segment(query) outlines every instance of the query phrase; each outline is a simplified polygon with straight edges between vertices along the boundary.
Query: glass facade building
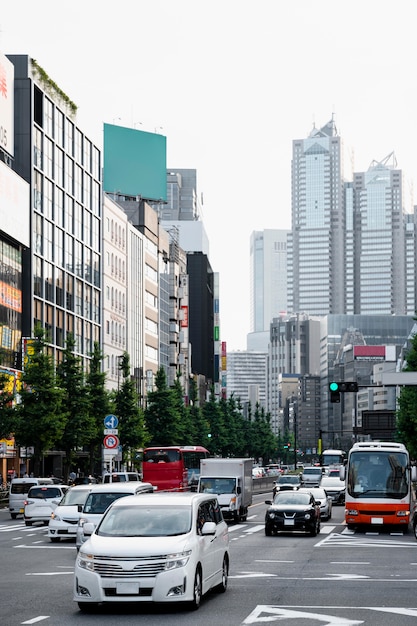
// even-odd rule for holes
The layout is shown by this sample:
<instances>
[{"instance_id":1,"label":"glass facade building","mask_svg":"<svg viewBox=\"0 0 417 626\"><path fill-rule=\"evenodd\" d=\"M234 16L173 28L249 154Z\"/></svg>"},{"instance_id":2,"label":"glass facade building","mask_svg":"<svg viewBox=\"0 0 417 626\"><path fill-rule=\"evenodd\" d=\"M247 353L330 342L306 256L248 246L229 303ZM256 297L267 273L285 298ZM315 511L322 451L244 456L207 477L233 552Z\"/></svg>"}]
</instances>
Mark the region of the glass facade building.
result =
<instances>
[{"instance_id":1,"label":"glass facade building","mask_svg":"<svg viewBox=\"0 0 417 626\"><path fill-rule=\"evenodd\" d=\"M75 120L76 107L31 58L25 55L9 55L15 69L15 159L12 168L31 185L31 243L23 254L23 264L26 269L23 278L23 335L32 336L34 325L39 322L46 330L51 354L58 362L61 358L67 336L70 332L76 340L76 353L86 360L93 350L94 341L101 342L101 249L102 232L101 152L77 126Z\"/></svg>"}]
</instances>

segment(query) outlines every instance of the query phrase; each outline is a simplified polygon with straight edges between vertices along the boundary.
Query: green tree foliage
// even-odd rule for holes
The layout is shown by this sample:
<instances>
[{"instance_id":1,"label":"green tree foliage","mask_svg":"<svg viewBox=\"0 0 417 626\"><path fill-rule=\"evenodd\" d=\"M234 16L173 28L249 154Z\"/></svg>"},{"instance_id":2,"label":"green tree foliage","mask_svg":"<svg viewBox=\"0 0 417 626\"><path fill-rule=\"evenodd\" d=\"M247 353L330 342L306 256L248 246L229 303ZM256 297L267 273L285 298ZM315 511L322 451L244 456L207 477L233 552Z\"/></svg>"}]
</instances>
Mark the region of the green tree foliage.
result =
<instances>
[{"instance_id":1,"label":"green tree foliage","mask_svg":"<svg viewBox=\"0 0 417 626\"><path fill-rule=\"evenodd\" d=\"M63 467L64 479L68 480L69 472L76 467L77 451L90 443L96 432L94 419L89 410L89 400L84 378L84 372L81 358L75 354L75 340L73 334L68 334L62 362L57 366L57 382L63 393L63 413L65 417L65 426L62 438L58 448L65 452Z\"/></svg>"},{"instance_id":2,"label":"green tree foliage","mask_svg":"<svg viewBox=\"0 0 417 626\"><path fill-rule=\"evenodd\" d=\"M412 459L417 459L417 386L402 386L399 398L399 409L397 412L397 436L398 440L405 444L410 453ZM414 334L411 340L411 345L406 357L407 363L403 371L413 372L417 370L417 334Z\"/></svg>"},{"instance_id":3,"label":"green tree foliage","mask_svg":"<svg viewBox=\"0 0 417 626\"><path fill-rule=\"evenodd\" d=\"M0 438L7 438L14 432L14 417L15 413L13 409L13 405L15 401L15 397L10 389L10 377L0 369Z\"/></svg>"},{"instance_id":4,"label":"green tree foliage","mask_svg":"<svg viewBox=\"0 0 417 626\"><path fill-rule=\"evenodd\" d=\"M197 401L197 390L195 380L190 378L189 393L189 403L188 410L191 422L193 424L194 440L191 445L201 445L208 449L210 441L209 436L210 430L210 426L204 415L202 410Z\"/></svg>"},{"instance_id":5,"label":"green tree foliage","mask_svg":"<svg viewBox=\"0 0 417 626\"><path fill-rule=\"evenodd\" d=\"M116 397L116 414L119 419L119 436L123 451L123 461L130 466L135 450L143 446L147 440L147 436L144 424L144 415L142 407L139 404L139 396L136 390L134 381L130 375L130 361L128 353L124 352L120 364L122 376L122 381Z\"/></svg>"},{"instance_id":6,"label":"green tree foliage","mask_svg":"<svg viewBox=\"0 0 417 626\"><path fill-rule=\"evenodd\" d=\"M62 404L64 393L57 384L53 361L47 350L44 338L44 331L40 326L36 326L33 340L30 344L30 351L22 377L21 403L16 405L14 409L13 429L17 446L34 447L33 459L34 463L33 471L39 475L42 471L42 459L45 452L50 449L54 449L57 443L61 440L65 428L66 416Z\"/></svg>"},{"instance_id":7,"label":"green tree foliage","mask_svg":"<svg viewBox=\"0 0 417 626\"><path fill-rule=\"evenodd\" d=\"M181 432L180 416L176 409L175 400L173 392L167 385L165 370L161 367L156 374L155 379L155 390L148 393L147 398L147 405L145 411L145 423L150 439L149 445L180 445L184 442L181 441L182 430Z\"/></svg>"},{"instance_id":8,"label":"green tree foliage","mask_svg":"<svg viewBox=\"0 0 417 626\"><path fill-rule=\"evenodd\" d=\"M91 435L89 446L89 473L93 475L95 467L100 463L101 466L104 419L111 411L110 393L106 389L106 374L102 370L103 354L98 343L95 341L89 366L89 370L86 377L86 387L89 405L89 414L94 423L94 429Z\"/></svg>"},{"instance_id":9,"label":"green tree foliage","mask_svg":"<svg viewBox=\"0 0 417 626\"><path fill-rule=\"evenodd\" d=\"M174 406L174 408L179 418L179 437L183 445L202 445L196 443L196 427L192 419L192 415L188 407L186 407L184 400L184 391L180 382L179 377L177 377L174 384L172 391Z\"/></svg>"},{"instance_id":10,"label":"green tree foliage","mask_svg":"<svg viewBox=\"0 0 417 626\"><path fill-rule=\"evenodd\" d=\"M219 404L216 400L213 389L212 389L209 400L203 405L203 415L210 428L210 442L208 448L209 452L214 455L224 456L227 450L228 438L224 421L224 416Z\"/></svg>"}]
</instances>

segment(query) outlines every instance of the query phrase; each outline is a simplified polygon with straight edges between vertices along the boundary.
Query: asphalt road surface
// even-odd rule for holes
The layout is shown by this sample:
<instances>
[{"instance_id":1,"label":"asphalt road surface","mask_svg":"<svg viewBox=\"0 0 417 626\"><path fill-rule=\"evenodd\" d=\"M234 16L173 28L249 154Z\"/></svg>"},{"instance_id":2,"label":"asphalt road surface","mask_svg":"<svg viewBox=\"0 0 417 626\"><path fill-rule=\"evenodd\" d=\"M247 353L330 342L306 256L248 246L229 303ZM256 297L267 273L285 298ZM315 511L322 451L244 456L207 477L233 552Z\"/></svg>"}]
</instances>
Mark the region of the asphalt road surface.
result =
<instances>
[{"instance_id":1,"label":"asphalt road surface","mask_svg":"<svg viewBox=\"0 0 417 626\"><path fill-rule=\"evenodd\" d=\"M412 532L395 534L387 532L351 532L343 524L343 507L334 506L332 519L322 523L320 533L316 538L294 532L266 538L264 531L265 501L271 494L255 495L247 522L229 525L231 548L231 564L228 591L224 594L212 593L206 596L198 612L191 612L178 605L165 607L149 605L110 606L93 615L82 614L72 599L73 570L76 553L74 542L68 541L53 544L47 539L45 526L25 527L23 519L12 520L6 509L0 510L1 598L0 622L4 626L23 624L38 624L42 626L93 625L126 626L141 623L151 626L196 626L239 626L249 624L271 624L294 626L332 625L413 626L417 623L417 543Z\"/></svg>"}]
</instances>

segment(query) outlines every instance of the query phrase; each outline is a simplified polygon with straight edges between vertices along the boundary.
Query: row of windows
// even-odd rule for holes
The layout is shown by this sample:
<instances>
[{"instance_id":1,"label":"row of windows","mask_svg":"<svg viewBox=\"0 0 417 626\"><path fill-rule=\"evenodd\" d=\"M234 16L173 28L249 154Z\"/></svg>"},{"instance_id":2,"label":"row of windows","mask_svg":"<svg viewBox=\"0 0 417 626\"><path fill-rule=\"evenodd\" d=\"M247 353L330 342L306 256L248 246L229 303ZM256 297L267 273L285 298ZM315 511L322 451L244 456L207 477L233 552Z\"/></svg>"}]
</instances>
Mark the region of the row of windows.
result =
<instances>
[{"instance_id":1,"label":"row of windows","mask_svg":"<svg viewBox=\"0 0 417 626\"><path fill-rule=\"evenodd\" d=\"M70 332L74 337L76 342L75 351L79 353L92 354L95 342L99 342L100 338L100 326L89 321L78 318L71 314L65 312L35 298L34 305L34 326L39 323L44 325L48 338L52 344L62 348L65 347L65 338Z\"/></svg>"},{"instance_id":2,"label":"row of windows","mask_svg":"<svg viewBox=\"0 0 417 626\"><path fill-rule=\"evenodd\" d=\"M47 96L46 97L36 85L34 91L34 119L36 124L52 139L72 157L82 164L87 171L99 180L101 171L100 156L100 151L82 133Z\"/></svg>"}]
</instances>

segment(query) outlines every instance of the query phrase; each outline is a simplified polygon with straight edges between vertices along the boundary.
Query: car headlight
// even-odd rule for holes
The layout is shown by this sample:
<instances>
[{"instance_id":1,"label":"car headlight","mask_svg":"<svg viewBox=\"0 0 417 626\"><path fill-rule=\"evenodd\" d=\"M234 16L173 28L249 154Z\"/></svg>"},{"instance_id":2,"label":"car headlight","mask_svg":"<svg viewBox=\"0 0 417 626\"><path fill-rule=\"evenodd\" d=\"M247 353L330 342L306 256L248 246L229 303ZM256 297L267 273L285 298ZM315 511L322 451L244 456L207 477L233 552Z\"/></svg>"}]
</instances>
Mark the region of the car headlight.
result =
<instances>
[{"instance_id":1,"label":"car headlight","mask_svg":"<svg viewBox=\"0 0 417 626\"><path fill-rule=\"evenodd\" d=\"M310 513L306 513L305 515L305 519L307 520L311 519L311 515Z\"/></svg>"},{"instance_id":2,"label":"car headlight","mask_svg":"<svg viewBox=\"0 0 417 626\"><path fill-rule=\"evenodd\" d=\"M275 518L275 514L272 510L271 512L268 512L268 516L270 519L274 519Z\"/></svg>"},{"instance_id":3,"label":"car headlight","mask_svg":"<svg viewBox=\"0 0 417 626\"><path fill-rule=\"evenodd\" d=\"M78 555L78 558L77 562L79 567L85 569L89 571L94 571L94 556L80 551Z\"/></svg>"},{"instance_id":4,"label":"car headlight","mask_svg":"<svg viewBox=\"0 0 417 626\"><path fill-rule=\"evenodd\" d=\"M187 563L191 554L191 550L183 552L167 555L167 559L165 565L165 570L170 570L182 567L184 567Z\"/></svg>"}]
</instances>

